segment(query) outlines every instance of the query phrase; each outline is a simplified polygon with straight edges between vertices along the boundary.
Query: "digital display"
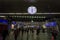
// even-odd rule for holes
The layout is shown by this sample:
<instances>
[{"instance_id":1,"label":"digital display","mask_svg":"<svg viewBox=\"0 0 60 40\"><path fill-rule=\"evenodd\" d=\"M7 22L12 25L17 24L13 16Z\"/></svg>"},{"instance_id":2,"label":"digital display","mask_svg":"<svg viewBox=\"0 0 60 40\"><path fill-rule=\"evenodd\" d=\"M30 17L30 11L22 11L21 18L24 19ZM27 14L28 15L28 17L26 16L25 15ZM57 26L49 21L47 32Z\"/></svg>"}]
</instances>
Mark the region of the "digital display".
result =
<instances>
[{"instance_id":1,"label":"digital display","mask_svg":"<svg viewBox=\"0 0 60 40\"><path fill-rule=\"evenodd\" d=\"M8 24L8 20L0 19L0 23L3 24Z\"/></svg>"},{"instance_id":2,"label":"digital display","mask_svg":"<svg viewBox=\"0 0 60 40\"><path fill-rule=\"evenodd\" d=\"M58 24L56 22L52 22L51 21L50 26L56 26Z\"/></svg>"},{"instance_id":3,"label":"digital display","mask_svg":"<svg viewBox=\"0 0 60 40\"><path fill-rule=\"evenodd\" d=\"M54 27L58 24L55 22L49 22L44 25L47 27Z\"/></svg>"}]
</instances>

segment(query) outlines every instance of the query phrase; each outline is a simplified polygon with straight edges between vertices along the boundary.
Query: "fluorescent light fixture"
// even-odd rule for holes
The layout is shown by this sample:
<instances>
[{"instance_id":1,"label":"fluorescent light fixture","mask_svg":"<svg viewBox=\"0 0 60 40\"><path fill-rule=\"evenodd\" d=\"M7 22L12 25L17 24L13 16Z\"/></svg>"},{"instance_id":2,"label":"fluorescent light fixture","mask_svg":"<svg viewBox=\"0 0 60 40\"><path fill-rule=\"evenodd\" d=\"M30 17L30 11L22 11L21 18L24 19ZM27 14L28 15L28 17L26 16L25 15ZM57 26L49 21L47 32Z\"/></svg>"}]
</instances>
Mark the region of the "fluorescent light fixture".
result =
<instances>
[{"instance_id":1,"label":"fluorescent light fixture","mask_svg":"<svg viewBox=\"0 0 60 40\"><path fill-rule=\"evenodd\" d=\"M0 16L1 17L7 17L5 16Z\"/></svg>"}]
</instances>

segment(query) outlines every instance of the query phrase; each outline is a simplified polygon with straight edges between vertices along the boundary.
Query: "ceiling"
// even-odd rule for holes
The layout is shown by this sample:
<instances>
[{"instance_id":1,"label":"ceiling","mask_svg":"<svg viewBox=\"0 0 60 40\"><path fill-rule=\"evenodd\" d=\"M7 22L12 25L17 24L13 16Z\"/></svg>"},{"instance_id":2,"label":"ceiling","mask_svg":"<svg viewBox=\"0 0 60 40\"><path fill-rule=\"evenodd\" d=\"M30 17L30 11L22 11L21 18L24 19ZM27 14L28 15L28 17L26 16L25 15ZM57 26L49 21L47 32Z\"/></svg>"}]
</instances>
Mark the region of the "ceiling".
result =
<instances>
[{"instance_id":1,"label":"ceiling","mask_svg":"<svg viewBox=\"0 0 60 40\"><path fill-rule=\"evenodd\" d=\"M60 12L60 0L36 0L36 2L30 2L26 0L0 0L0 13L27 13L27 9L29 6L33 6L32 5L37 7L37 12L40 13L56 13Z\"/></svg>"}]
</instances>

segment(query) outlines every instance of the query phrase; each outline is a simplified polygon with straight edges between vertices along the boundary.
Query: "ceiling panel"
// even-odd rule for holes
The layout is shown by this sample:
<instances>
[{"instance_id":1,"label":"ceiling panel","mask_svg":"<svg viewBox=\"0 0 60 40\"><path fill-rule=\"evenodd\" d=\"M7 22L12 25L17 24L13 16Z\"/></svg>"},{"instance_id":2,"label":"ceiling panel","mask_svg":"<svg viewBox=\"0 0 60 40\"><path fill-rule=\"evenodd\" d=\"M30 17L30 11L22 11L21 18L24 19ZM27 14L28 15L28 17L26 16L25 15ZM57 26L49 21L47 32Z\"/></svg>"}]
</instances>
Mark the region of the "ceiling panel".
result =
<instances>
[{"instance_id":1,"label":"ceiling panel","mask_svg":"<svg viewBox=\"0 0 60 40\"><path fill-rule=\"evenodd\" d=\"M53 13L60 12L60 0L37 0L39 1L36 0L36 2L26 2L23 0L0 0L0 13L27 13L27 8L32 5L37 7L38 11L36 12L41 13L41 12L44 13L48 13L49 11L49 13L53 12L55 12Z\"/></svg>"}]
</instances>

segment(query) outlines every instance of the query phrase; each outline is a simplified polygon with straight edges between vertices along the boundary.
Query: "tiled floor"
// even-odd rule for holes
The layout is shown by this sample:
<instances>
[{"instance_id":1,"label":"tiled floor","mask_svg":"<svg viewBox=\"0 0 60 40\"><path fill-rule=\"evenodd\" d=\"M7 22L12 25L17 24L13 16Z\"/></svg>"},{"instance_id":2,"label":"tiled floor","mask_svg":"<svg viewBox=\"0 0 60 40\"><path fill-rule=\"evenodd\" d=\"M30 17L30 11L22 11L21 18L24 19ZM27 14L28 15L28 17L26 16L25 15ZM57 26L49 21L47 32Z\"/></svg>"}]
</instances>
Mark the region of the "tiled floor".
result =
<instances>
[{"instance_id":1,"label":"tiled floor","mask_svg":"<svg viewBox=\"0 0 60 40\"><path fill-rule=\"evenodd\" d=\"M50 40L48 39L49 35L48 37L47 32L44 33L40 32L40 33L37 37L36 32L34 33L32 33L29 31L28 35L25 31L22 37L22 32L20 32L20 34L18 36L17 40ZM7 40L14 40L14 35L12 31L10 34L6 39Z\"/></svg>"}]
</instances>

